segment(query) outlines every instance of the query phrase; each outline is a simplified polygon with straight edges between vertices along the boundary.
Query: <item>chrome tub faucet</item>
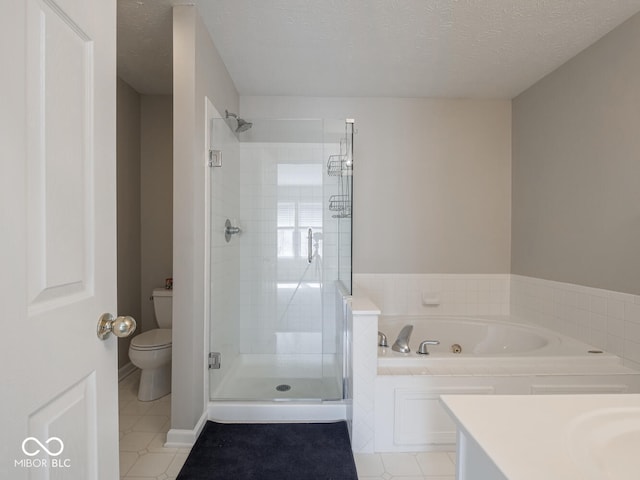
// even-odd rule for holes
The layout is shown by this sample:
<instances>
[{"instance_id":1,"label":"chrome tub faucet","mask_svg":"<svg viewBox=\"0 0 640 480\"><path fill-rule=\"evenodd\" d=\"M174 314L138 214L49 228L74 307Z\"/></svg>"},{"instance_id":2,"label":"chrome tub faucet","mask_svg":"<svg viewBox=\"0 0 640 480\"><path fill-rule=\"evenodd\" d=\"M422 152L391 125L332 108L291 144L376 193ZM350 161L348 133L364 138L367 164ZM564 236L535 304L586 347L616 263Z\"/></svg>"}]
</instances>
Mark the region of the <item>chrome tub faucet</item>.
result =
<instances>
[{"instance_id":1,"label":"chrome tub faucet","mask_svg":"<svg viewBox=\"0 0 640 480\"><path fill-rule=\"evenodd\" d=\"M379 331L378 332L378 346L383 347L388 347L388 342L387 337L383 332Z\"/></svg>"},{"instance_id":2,"label":"chrome tub faucet","mask_svg":"<svg viewBox=\"0 0 640 480\"><path fill-rule=\"evenodd\" d=\"M413 330L413 325L407 325L402 328L395 342L392 347L392 350L402 353L408 353L411 351L409 346L409 342L411 334Z\"/></svg>"},{"instance_id":3,"label":"chrome tub faucet","mask_svg":"<svg viewBox=\"0 0 640 480\"><path fill-rule=\"evenodd\" d=\"M417 353L420 354L425 355L429 355L428 349L428 345L438 345L441 343L437 340L426 340L421 342Z\"/></svg>"}]
</instances>

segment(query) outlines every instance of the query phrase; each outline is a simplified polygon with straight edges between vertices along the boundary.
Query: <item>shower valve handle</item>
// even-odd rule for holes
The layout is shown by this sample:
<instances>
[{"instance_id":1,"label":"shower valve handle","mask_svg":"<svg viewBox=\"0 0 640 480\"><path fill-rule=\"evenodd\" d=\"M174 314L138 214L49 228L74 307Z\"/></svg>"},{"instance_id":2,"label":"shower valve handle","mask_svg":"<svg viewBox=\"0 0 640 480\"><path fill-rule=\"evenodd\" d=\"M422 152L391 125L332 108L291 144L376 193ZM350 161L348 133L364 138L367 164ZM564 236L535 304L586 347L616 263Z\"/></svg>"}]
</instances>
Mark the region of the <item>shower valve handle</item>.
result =
<instances>
[{"instance_id":1,"label":"shower valve handle","mask_svg":"<svg viewBox=\"0 0 640 480\"><path fill-rule=\"evenodd\" d=\"M228 218L225 222L225 239L227 243L230 241L232 235L236 235L242 233L242 230L238 227L233 227L229 219Z\"/></svg>"}]
</instances>

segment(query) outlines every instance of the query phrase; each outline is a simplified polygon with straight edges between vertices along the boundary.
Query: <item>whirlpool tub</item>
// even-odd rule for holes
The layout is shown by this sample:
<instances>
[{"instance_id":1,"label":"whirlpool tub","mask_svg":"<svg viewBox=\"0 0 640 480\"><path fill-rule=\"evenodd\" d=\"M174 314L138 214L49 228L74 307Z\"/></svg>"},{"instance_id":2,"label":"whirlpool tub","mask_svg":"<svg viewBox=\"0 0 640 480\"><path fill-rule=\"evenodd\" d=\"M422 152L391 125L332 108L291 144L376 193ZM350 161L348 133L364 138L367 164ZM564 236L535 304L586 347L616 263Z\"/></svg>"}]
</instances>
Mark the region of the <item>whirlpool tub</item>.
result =
<instances>
[{"instance_id":1,"label":"whirlpool tub","mask_svg":"<svg viewBox=\"0 0 640 480\"><path fill-rule=\"evenodd\" d=\"M379 320L379 330L387 336L389 348L379 348L379 366L392 366L399 363L407 365L406 360L415 356L423 364L425 359L438 359L442 358L459 359L474 357L488 359L492 357L501 358L507 356L522 357L588 357L592 356L607 357L618 362L619 358L608 354L596 348L542 328L497 318L441 317L381 316ZM414 325L409 344L411 348L410 354L404 354L392 350L392 346L400 331L405 325ZM437 345L428 345L428 355L417 354L420 343L426 340L439 342Z\"/></svg>"},{"instance_id":2,"label":"whirlpool tub","mask_svg":"<svg viewBox=\"0 0 640 480\"><path fill-rule=\"evenodd\" d=\"M440 404L440 394L572 394L595 393L640 393L640 372L625 367L619 357L549 330L503 318L380 316L377 328L387 336L389 347L378 347L378 367L375 389L375 452L451 449L455 442L455 425ZM409 343L411 353L398 353L391 348L401 329L408 324L414 326ZM417 354L420 343L426 340L435 340L440 344L428 346L429 355Z\"/></svg>"}]
</instances>

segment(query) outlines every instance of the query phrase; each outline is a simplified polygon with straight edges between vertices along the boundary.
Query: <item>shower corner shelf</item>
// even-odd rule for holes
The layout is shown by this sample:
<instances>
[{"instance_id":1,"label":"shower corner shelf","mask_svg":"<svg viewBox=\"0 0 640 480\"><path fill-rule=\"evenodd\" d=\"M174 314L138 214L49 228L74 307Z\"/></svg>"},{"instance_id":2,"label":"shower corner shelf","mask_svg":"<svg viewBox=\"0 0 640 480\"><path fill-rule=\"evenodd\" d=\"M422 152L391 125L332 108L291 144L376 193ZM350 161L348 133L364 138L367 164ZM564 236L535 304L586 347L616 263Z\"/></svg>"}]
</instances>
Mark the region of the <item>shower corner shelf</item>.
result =
<instances>
[{"instance_id":1,"label":"shower corner shelf","mask_svg":"<svg viewBox=\"0 0 640 480\"><path fill-rule=\"evenodd\" d=\"M338 214L331 217L335 218L349 218L351 215L351 201L348 195L332 195L329 199L329 210L331 211L338 212Z\"/></svg>"},{"instance_id":2,"label":"shower corner shelf","mask_svg":"<svg viewBox=\"0 0 640 480\"><path fill-rule=\"evenodd\" d=\"M327 174L330 176L348 176L352 175L352 166L347 164L347 159L346 155L330 155L327 164Z\"/></svg>"},{"instance_id":3,"label":"shower corner shelf","mask_svg":"<svg viewBox=\"0 0 640 480\"><path fill-rule=\"evenodd\" d=\"M344 211L348 206L350 209L350 200L348 195L331 195L329 199L329 209L332 211Z\"/></svg>"}]
</instances>

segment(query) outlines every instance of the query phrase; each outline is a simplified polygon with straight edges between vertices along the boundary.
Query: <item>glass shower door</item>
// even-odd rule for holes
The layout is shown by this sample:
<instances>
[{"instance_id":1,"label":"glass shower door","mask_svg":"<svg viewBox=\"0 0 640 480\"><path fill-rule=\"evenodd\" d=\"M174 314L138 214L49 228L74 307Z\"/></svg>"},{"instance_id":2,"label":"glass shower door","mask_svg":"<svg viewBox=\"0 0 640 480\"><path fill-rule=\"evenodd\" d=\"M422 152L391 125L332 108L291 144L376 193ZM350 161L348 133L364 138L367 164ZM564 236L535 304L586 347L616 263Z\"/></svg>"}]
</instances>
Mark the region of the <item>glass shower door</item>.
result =
<instances>
[{"instance_id":1,"label":"glass shower door","mask_svg":"<svg viewBox=\"0 0 640 480\"><path fill-rule=\"evenodd\" d=\"M275 261L276 293L275 351L277 360L296 366L284 388L291 387L290 394L299 398L324 398L323 376L323 324L326 320L323 302L324 280L323 249L324 243L322 145L319 141L308 144L280 146L276 165L276 219L277 237Z\"/></svg>"},{"instance_id":2,"label":"glass shower door","mask_svg":"<svg viewBox=\"0 0 640 480\"><path fill-rule=\"evenodd\" d=\"M212 172L211 267L211 349L221 354L220 368L211 374L211 399L216 400L325 400L342 398L342 356L343 326L336 324L335 283L348 259L350 280L350 245L348 257L338 251L338 245L351 218L343 215L340 219L329 207L330 198L343 193L339 182L328 170L328 158L332 155L340 155L346 146L344 121L338 123L321 120L271 120L251 119L253 128L239 134L226 127L221 118L217 133L212 133L213 143L232 153L230 157L223 151L223 165ZM218 227L227 218L242 231L227 244L216 238L222 234ZM229 162L235 165L228 173L223 173ZM222 282L223 295L217 290Z\"/></svg>"}]
</instances>

